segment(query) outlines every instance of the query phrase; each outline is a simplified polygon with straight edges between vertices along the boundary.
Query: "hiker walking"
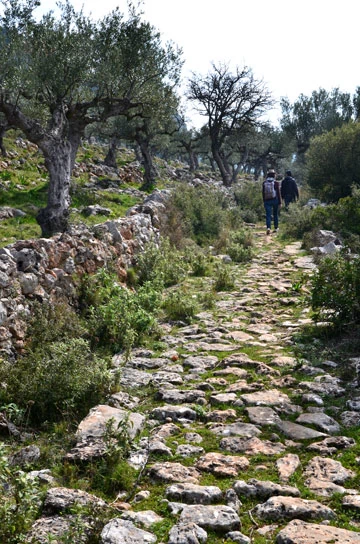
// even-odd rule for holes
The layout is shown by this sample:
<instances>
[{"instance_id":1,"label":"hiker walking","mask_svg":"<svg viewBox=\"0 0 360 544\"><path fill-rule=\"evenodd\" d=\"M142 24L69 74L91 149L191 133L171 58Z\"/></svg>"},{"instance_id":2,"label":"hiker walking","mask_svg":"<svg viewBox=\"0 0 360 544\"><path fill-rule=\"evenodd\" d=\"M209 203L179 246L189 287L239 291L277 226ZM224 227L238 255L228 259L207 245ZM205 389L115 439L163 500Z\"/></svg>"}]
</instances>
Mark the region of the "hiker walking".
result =
<instances>
[{"instance_id":1,"label":"hiker walking","mask_svg":"<svg viewBox=\"0 0 360 544\"><path fill-rule=\"evenodd\" d=\"M287 210L290 203L294 202L299 199L299 193L297 185L295 180L292 176L291 170L287 170L284 178L281 183L281 196L285 203L285 209Z\"/></svg>"},{"instance_id":2,"label":"hiker walking","mask_svg":"<svg viewBox=\"0 0 360 544\"><path fill-rule=\"evenodd\" d=\"M266 214L266 225L267 229L266 233L268 236L271 232L271 224L272 218L274 225L274 232L278 232L279 214L279 209L281 205L281 201L280 184L276 179L276 172L272 169L268 171L266 178L263 183L262 189L263 193L263 198L264 206Z\"/></svg>"}]
</instances>

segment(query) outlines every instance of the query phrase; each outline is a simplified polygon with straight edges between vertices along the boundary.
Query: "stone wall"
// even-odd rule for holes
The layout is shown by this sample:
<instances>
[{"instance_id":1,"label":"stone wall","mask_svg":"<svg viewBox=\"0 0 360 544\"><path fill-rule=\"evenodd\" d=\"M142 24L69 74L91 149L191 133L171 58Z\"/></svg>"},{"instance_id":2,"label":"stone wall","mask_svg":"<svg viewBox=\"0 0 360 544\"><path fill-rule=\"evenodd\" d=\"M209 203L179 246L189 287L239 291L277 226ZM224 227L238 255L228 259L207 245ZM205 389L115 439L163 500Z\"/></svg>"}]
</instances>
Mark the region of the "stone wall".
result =
<instances>
[{"instance_id":1,"label":"stone wall","mask_svg":"<svg viewBox=\"0 0 360 544\"><path fill-rule=\"evenodd\" d=\"M31 313L31 301L52 301L58 299L64 299L70 302L76 297L76 282L85 273L90 274L110 263L117 272L121 282L125 282L127 268L133 264L137 253L142 251L147 243L151 241L158 243L160 237L159 228L161 221L160 215L164 213L165 208L164 203L168 195L167 191L156 191L141 204L129 210L127 217L108 221L89 229L83 225L73 226L69 232L60 234L48 239L44 238L18 241L0 250L0 356L13 357L23 349L25 334L25 317Z\"/></svg>"}]
</instances>

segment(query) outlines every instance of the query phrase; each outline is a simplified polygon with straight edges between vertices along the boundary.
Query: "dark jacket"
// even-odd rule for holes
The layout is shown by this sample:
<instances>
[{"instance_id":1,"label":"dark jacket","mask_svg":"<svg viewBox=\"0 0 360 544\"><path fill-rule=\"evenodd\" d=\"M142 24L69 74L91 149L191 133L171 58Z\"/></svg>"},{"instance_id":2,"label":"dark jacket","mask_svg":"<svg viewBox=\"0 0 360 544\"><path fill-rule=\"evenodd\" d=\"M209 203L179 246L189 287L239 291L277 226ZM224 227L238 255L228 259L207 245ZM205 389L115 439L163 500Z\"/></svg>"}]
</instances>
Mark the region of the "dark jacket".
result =
<instances>
[{"instance_id":1,"label":"dark jacket","mask_svg":"<svg viewBox=\"0 0 360 544\"><path fill-rule=\"evenodd\" d=\"M281 195L283 199L289 202L296 201L299 197L299 193L298 188L296 182L294 178L290 176L286 176L282 181L281 186Z\"/></svg>"}]
</instances>

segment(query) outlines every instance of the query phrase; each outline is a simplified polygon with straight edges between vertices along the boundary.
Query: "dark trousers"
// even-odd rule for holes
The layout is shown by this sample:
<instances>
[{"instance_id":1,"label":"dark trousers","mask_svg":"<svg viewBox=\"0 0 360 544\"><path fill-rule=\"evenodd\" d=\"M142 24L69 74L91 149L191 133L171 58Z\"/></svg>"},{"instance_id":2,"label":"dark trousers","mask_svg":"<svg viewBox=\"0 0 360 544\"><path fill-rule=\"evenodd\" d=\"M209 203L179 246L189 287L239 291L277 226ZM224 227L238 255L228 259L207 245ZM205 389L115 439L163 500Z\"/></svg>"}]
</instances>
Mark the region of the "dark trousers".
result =
<instances>
[{"instance_id":1,"label":"dark trousers","mask_svg":"<svg viewBox=\"0 0 360 544\"><path fill-rule=\"evenodd\" d=\"M279 216L279 203L277 198L273 199L264 201L264 205L266 214L266 225L267 229L271 229L271 224L272 218L274 223L274 228L277 229L278 228Z\"/></svg>"}]
</instances>

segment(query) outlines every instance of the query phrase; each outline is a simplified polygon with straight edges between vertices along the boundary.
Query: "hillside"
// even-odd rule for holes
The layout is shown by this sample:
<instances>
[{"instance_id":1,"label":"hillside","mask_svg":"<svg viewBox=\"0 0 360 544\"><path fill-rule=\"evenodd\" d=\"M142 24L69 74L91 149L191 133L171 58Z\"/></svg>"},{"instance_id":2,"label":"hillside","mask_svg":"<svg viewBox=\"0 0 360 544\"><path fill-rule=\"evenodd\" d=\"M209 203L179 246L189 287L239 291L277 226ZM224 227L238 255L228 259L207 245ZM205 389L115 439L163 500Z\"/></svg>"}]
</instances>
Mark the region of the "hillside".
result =
<instances>
[{"instance_id":1,"label":"hillside","mask_svg":"<svg viewBox=\"0 0 360 544\"><path fill-rule=\"evenodd\" d=\"M195 182L170 183L188 175L185 168L160 163L165 173L157 191L143 198L139 171L129 151L123 151L118 174L102 168L99 149L85 146L82 152L91 156L79 158L73 189L73 231L48 239L37 239L36 208L44 202L45 177L35 148L30 162L27 143L20 141L4 160L2 205L22 210L27 216L9 218L2 222L5 249L1 250L2 305L20 317L9 329L12 343L2 323L1 400L1 426L2 430L0 532L3 543L87 542L100 544L161 542L169 544L292 543L359 542L359 418L356 345L340 353L320 333L325 323L313 325L310 291L316 264L299 242L277 235L266 236L262 220L256 219L254 200L242 210L233 197L200 172ZM82 211L92 204L110 210L101 215L88 215ZM243 199L259 187L252 182L250 189L235 188ZM169 187L177 194L172 200ZM250 211L255 221L250 225Z\"/></svg>"}]
</instances>

